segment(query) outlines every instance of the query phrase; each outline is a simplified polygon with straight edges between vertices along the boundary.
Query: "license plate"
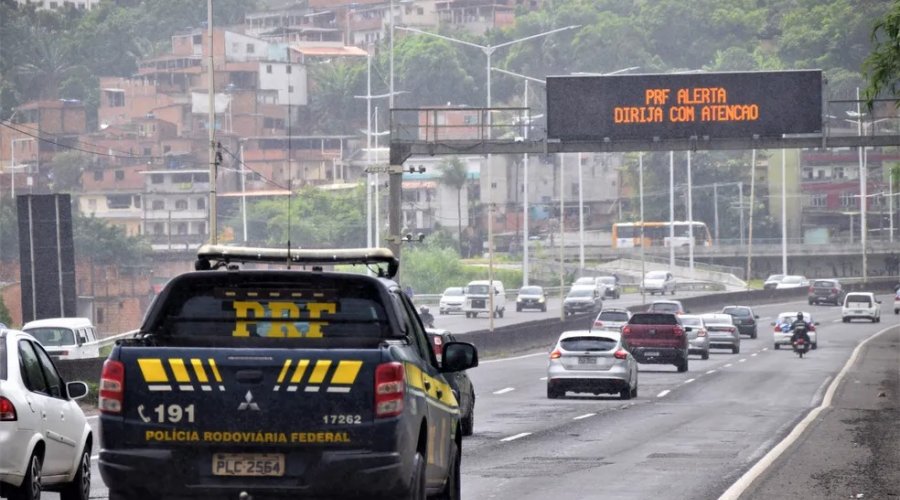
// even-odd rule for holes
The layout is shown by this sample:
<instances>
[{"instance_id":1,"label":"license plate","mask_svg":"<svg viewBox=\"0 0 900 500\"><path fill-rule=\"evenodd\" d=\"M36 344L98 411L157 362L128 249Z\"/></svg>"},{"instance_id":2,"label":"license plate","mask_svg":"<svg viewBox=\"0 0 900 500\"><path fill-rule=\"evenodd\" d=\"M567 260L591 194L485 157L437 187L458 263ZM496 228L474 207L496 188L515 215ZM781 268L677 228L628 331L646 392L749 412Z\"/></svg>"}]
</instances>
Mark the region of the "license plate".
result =
<instances>
[{"instance_id":1,"label":"license plate","mask_svg":"<svg viewBox=\"0 0 900 500\"><path fill-rule=\"evenodd\" d=\"M218 453L213 455L212 462L212 474L218 476L254 476L279 477L285 474L284 454L234 454Z\"/></svg>"},{"instance_id":2,"label":"license plate","mask_svg":"<svg viewBox=\"0 0 900 500\"><path fill-rule=\"evenodd\" d=\"M856 310L852 312L855 314L861 314L864 312L861 310Z\"/></svg>"},{"instance_id":3,"label":"license plate","mask_svg":"<svg viewBox=\"0 0 900 500\"><path fill-rule=\"evenodd\" d=\"M648 351L643 354L648 357L656 357L660 356L660 352L656 351Z\"/></svg>"},{"instance_id":4,"label":"license plate","mask_svg":"<svg viewBox=\"0 0 900 500\"><path fill-rule=\"evenodd\" d=\"M594 357L587 357L583 356L578 358L578 363L579 365L588 364L596 364L598 360Z\"/></svg>"}]
</instances>

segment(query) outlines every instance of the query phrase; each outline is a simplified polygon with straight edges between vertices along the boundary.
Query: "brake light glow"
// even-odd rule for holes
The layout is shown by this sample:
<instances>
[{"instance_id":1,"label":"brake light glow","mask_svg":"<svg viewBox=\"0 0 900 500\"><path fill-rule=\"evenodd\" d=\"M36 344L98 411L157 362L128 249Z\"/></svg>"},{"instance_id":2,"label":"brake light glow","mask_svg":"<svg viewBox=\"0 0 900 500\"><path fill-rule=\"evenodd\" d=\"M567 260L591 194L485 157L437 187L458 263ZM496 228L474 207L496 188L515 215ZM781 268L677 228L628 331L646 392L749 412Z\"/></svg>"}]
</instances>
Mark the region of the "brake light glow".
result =
<instances>
[{"instance_id":1,"label":"brake light glow","mask_svg":"<svg viewBox=\"0 0 900 500\"><path fill-rule=\"evenodd\" d=\"M684 332L683 328L679 326L675 326L673 329L673 332L675 336L681 336L685 333Z\"/></svg>"},{"instance_id":2,"label":"brake light glow","mask_svg":"<svg viewBox=\"0 0 900 500\"><path fill-rule=\"evenodd\" d=\"M106 360L103 365L99 388L99 394L98 405L99 409L102 413L113 414L121 414L123 409L125 368L122 362L114 360Z\"/></svg>"},{"instance_id":3,"label":"brake light glow","mask_svg":"<svg viewBox=\"0 0 900 500\"><path fill-rule=\"evenodd\" d=\"M550 359L558 359L561 357L561 353L559 349L556 349L550 353Z\"/></svg>"},{"instance_id":4,"label":"brake light glow","mask_svg":"<svg viewBox=\"0 0 900 500\"><path fill-rule=\"evenodd\" d=\"M593 326L599 328L603 326L603 322L598 320L594 322Z\"/></svg>"},{"instance_id":5,"label":"brake light glow","mask_svg":"<svg viewBox=\"0 0 900 500\"><path fill-rule=\"evenodd\" d=\"M17 415L15 407L10 400L4 397L0 396L0 421L17 421Z\"/></svg>"},{"instance_id":6,"label":"brake light glow","mask_svg":"<svg viewBox=\"0 0 900 500\"><path fill-rule=\"evenodd\" d=\"M623 335L627 335L631 334L631 330L630 326L627 325L623 327L622 330Z\"/></svg>"},{"instance_id":7,"label":"brake light glow","mask_svg":"<svg viewBox=\"0 0 900 500\"><path fill-rule=\"evenodd\" d=\"M627 352L623 350L620 349L614 353L614 357L617 359L623 360L627 359Z\"/></svg>"},{"instance_id":8,"label":"brake light glow","mask_svg":"<svg viewBox=\"0 0 900 500\"><path fill-rule=\"evenodd\" d=\"M375 371L375 418L383 418L396 416L402 413L404 406L404 399L406 386L405 381L405 371L403 365L398 362L391 362L378 365Z\"/></svg>"}]
</instances>

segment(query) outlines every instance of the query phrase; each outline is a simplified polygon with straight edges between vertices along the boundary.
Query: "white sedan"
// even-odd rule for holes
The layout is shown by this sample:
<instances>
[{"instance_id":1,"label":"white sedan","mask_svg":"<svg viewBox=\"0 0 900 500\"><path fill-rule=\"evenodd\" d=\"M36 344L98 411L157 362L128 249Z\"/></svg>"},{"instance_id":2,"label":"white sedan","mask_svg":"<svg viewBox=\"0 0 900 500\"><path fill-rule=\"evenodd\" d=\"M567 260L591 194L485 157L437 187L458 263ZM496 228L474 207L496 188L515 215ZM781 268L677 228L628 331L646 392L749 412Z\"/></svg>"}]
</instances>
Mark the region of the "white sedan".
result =
<instances>
[{"instance_id":1,"label":"white sedan","mask_svg":"<svg viewBox=\"0 0 900 500\"><path fill-rule=\"evenodd\" d=\"M0 328L0 451L0 489L9 500L39 499L43 490L59 491L61 500L86 500L90 497L92 433L84 414L75 400L86 395L89 387L83 382L64 382L44 349L34 337L21 331Z\"/></svg>"},{"instance_id":2,"label":"white sedan","mask_svg":"<svg viewBox=\"0 0 900 500\"><path fill-rule=\"evenodd\" d=\"M776 321L772 323L773 328L774 349L779 349L781 345L791 346L792 331L789 326L797 319L797 312L785 312L779 314ZM816 327L818 323L813 321L812 315L807 312L802 312L804 320L810 325L808 333L812 345L812 349L817 349L817 336Z\"/></svg>"}]
</instances>

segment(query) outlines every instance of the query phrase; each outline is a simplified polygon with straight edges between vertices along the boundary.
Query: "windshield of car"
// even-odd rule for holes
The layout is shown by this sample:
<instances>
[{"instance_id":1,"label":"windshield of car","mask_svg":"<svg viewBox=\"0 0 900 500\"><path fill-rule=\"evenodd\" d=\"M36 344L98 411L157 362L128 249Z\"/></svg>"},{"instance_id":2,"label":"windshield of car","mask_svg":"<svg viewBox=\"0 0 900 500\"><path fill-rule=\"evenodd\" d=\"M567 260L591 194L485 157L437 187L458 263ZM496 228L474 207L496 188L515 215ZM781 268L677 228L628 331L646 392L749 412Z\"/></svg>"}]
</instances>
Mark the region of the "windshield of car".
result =
<instances>
[{"instance_id":1,"label":"windshield of car","mask_svg":"<svg viewBox=\"0 0 900 500\"><path fill-rule=\"evenodd\" d=\"M587 277L583 277L578 279L577 279L574 284L577 285L594 285L595 283L595 279L593 278Z\"/></svg>"},{"instance_id":2,"label":"windshield of car","mask_svg":"<svg viewBox=\"0 0 900 500\"><path fill-rule=\"evenodd\" d=\"M723 311L724 314L728 314L732 316L742 317L742 318L751 316L751 312L749 309L741 307L733 307L729 308L725 308Z\"/></svg>"},{"instance_id":3,"label":"windshield of car","mask_svg":"<svg viewBox=\"0 0 900 500\"><path fill-rule=\"evenodd\" d=\"M74 346L76 343L73 330L66 328L42 327L30 328L26 331L36 338L45 348L52 347Z\"/></svg>"},{"instance_id":4,"label":"windshield of car","mask_svg":"<svg viewBox=\"0 0 900 500\"><path fill-rule=\"evenodd\" d=\"M623 322L628 320L628 314L623 311L604 311L599 314L598 319L602 321Z\"/></svg>"},{"instance_id":5,"label":"windshield of car","mask_svg":"<svg viewBox=\"0 0 900 500\"><path fill-rule=\"evenodd\" d=\"M443 293L444 296L460 296L464 295L463 290L463 288L459 287L450 287L452 288L447 288Z\"/></svg>"},{"instance_id":6,"label":"windshield of car","mask_svg":"<svg viewBox=\"0 0 900 500\"><path fill-rule=\"evenodd\" d=\"M846 304L859 304L867 306L871 306L872 302L871 296L863 294L848 294L846 300Z\"/></svg>"},{"instance_id":7,"label":"windshield of car","mask_svg":"<svg viewBox=\"0 0 900 500\"><path fill-rule=\"evenodd\" d=\"M665 279L667 275L667 273L663 271L654 271L646 274L646 279Z\"/></svg>"},{"instance_id":8,"label":"windshield of car","mask_svg":"<svg viewBox=\"0 0 900 500\"><path fill-rule=\"evenodd\" d=\"M471 285L466 288L466 293L472 295L488 295L488 291L489 289L488 285Z\"/></svg>"},{"instance_id":9,"label":"windshield of car","mask_svg":"<svg viewBox=\"0 0 900 500\"><path fill-rule=\"evenodd\" d=\"M703 326L703 320L698 317L681 317L681 321L683 325L692 327L697 326Z\"/></svg>"},{"instance_id":10,"label":"windshield of car","mask_svg":"<svg viewBox=\"0 0 900 500\"><path fill-rule=\"evenodd\" d=\"M673 325L678 324L678 319L674 314L658 313L638 313L629 318L629 324L642 325Z\"/></svg>"},{"instance_id":11,"label":"windshield of car","mask_svg":"<svg viewBox=\"0 0 900 500\"><path fill-rule=\"evenodd\" d=\"M560 346L567 351L607 351L615 348L618 342L614 339L602 337L568 337L560 341Z\"/></svg>"},{"instance_id":12,"label":"windshield of car","mask_svg":"<svg viewBox=\"0 0 900 500\"><path fill-rule=\"evenodd\" d=\"M542 293L542 288L538 287L524 287L518 292L522 295L541 295Z\"/></svg>"},{"instance_id":13,"label":"windshield of car","mask_svg":"<svg viewBox=\"0 0 900 500\"><path fill-rule=\"evenodd\" d=\"M701 316L704 322L707 326L719 326L726 325L731 326L734 324L733 321L732 316L725 314L713 314Z\"/></svg>"},{"instance_id":14,"label":"windshield of car","mask_svg":"<svg viewBox=\"0 0 900 500\"><path fill-rule=\"evenodd\" d=\"M786 284L798 284L802 282L802 277L800 276L786 276L781 282L781 283Z\"/></svg>"},{"instance_id":15,"label":"windshield of car","mask_svg":"<svg viewBox=\"0 0 900 500\"><path fill-rule=\"evenodd\" d=\"M598 281L604 284L615 284L617 280L613 277L601 277L597 279L599 280Z\"/></svg>"},{"instance_id":16,"label":"windshield of car","mask_svg":"<svg viewBox=\"0 0 900 500\"><path fill-rule=\"evenodd\" d=\"M814 288L831 288L836 286L836 283L832 281L824 280L818 280L813 283Z\"/></svg>"},{"instance_id":17,"label":"windshield of car","mask_svg":"<svg viewBox=\"0 0 900 500\"><path fill-rule=\"evenodd\" d=\"M780 274L774 274L776 275L771 275L765 280L768 281L779 281L783 279L784 277L784 275Z\"/></svg>"},{"instance_id":18,"label":"windshield of car","mask_svg":"<svg viewBox=\"0 0 900 500\"><path fill-rule=\"evenodd\" d=\"M794 322L797 318L797 313L781 313L778 317L777 323L790 323ZM805 322L811 322L812 320L810 314L804 312L803 315Z\"/></svg>"},{"instance_id":19,"label":"windshield of car","mask_svg":"<svg viewBox=\"0 0 900 500\"><path fill-rule=\"evenodd\" d=\"M585 288L572 289L568 294L568 297L577 298L592 297L594 293L593 289Z\"/></svg>"},{"instance_id":20,"label":"windshield of car","mask_svg":"<svg viewBox=\"0 0 900 500\"><path fill-rule=\"evenodd\" d=\"M651 304L649 310L656 312L669 312L673 313L680 312L680 308L677 304L673 303L665 303L660 302Z\"/></svg>"}]
</instances>

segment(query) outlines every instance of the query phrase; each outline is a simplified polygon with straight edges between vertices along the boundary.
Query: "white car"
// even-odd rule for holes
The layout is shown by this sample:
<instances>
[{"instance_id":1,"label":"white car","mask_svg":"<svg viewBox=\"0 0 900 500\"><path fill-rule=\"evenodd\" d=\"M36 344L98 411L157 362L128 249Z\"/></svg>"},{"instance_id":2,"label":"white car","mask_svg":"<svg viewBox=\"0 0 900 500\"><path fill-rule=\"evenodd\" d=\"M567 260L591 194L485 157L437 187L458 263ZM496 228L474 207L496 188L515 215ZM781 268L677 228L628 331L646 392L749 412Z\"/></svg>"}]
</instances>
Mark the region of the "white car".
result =
<instances>
[{"instance_id":1,"label":"white car","mask_svg":"<svg viewBox=\"0 0 900 500\"><path fill-rule=\"evenodd\" d=\"M866 319L872 322L880 322L881 316L881 301L876 299L875 294L868 292L853 292L846 295L842 306L842 322L847 323L854 319Z\"/></svg>"},{"instance_id":2,"label":"white car","mask_svg":"<svg viewBox=\"0 0 900 500\"><path fill-rule=\"evenodd\" d=\"M797 275L787 275L776 285L776 289L780 289L803 288L809 286L809 280L805 276Z\"/></svg>"},{"instance_id":3,"label":"white car","mask_svg":"<svg viewBox=\"0 0 900 500\"><path fill-rule=\"evenodd\" d=\"M547 374L547 398L554 399L564 397L567 391L600 394L617 394L620 399L627 400L637 396L638 388L638 370L637 363L633 356L626 350L619 332L605 331L582 331L564 331L550 353Z\"/></svg>"},{"instance_id":4,"label":"white car","mask_svg":"<svg viewBox=\"0 0 900 500\"><path fill-rule=\"evenodd\" d=\"M0 489L9 500L32 500L40 498L42 490L59 491L61 500L86 500L90 497L92 433L83 412L75 400L85 396L89 389L84 382L64 382L47 353L36 339L27 333L3 328L0 332L0 451Z\"/></svg>"},{"instance_id":5,"label":"white car","mask_svg":"<svg viewBox=\"0 0 900 500\"><path fill-rule=\"evenodd\" d=\"M620 332L631 317L632 314L630 310L623 308L610 308L604 307L595 319L591 328L592 331L613 331Z\"/></svg>"},{"instance_id":6,"label":"white car","mask_svg":"<svg viewBox=\"0 0 900 500\"><path fill-rule=\"evenodd\" d=\"M464 287L450 287L445 289L439 300L439 314L441 315L448 314L452 312L462 312L465 300Z\"/></svg>"},{"instance_id":7,"label":"white car","mask_svg":"<svg viewBox=\"0 0 900 500\"><path fill-rule=\"evenodd\" d=\"M790 326L797 318L797 312L784 312L779 314L775 322L771 323L773 327L773 341L774 349L779 349L781 345L790 346L792 334ZM818 323L813 321L812 315L806 311L802 311L804 320L809 324L808 334L812 345L812 349L817 349L817 334L816 327Z\"/></svg>"},{"instance_id":8,"label":"white car","mask_svg":"<svg viewBox=\"0 0 900 500\"><path fill-rule=\"evenodd\" d=\"M96 330L88 318L73 317L75 318L49 318L31 321L22 326L22 330L36 338L53 359L79 359L96 358L100 356L98 340Z\"/></svg>"},{"instance_id":9,"label":"white car","mask_svg":"<svg viewBox=\"0 0 900 500\"><path fill-rule=\"evenodd\" d=\"M657 293L664 295L668 292L674 295L676 291L676 284L674 276L670 273L666 271L651 271L646 274L641 285L644 292L653 295Z\"/></svg>"}]
</instances>

